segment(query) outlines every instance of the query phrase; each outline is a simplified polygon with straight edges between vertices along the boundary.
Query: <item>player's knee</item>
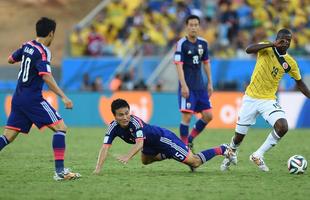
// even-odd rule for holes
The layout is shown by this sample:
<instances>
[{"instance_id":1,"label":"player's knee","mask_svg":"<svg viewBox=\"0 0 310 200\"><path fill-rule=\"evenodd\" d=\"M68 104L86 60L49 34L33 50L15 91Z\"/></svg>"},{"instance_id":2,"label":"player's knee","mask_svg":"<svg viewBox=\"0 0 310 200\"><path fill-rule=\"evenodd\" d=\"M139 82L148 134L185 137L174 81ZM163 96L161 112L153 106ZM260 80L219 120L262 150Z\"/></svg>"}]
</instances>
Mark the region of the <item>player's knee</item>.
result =
<instances>
[{"instance_id":1,"label":"player's knee","mask_svg":"<svg viewBox=\"0 0 310 200\"><path fill-rule=\"evenodd\" d=\"M143 165L147 165L151 163L151 161L147 159L142 158L141 160Z\"/></svg>"},{"instance_id":2,"label":"player's knee","mask_svg":"<svg viewBox=\"0 0 310 200\"><path fill-rule=\"evenodd\" d=\"M277 121L274 127L277 134L281 137L285 135L288 131L288 125L286 120L285 119L281 119Z\"/></svg>"},{"instance_id":3,"label":"player's knee","mask_svg":"<svg viewBox=\"0 0 310 200\"><path fill-rule=\"evenodd\" d=\"M203 115L203 120L206 122L210 122L213 118L213 117L212 113L208 112L207 114Z\"/></svg>"}]
</instances>

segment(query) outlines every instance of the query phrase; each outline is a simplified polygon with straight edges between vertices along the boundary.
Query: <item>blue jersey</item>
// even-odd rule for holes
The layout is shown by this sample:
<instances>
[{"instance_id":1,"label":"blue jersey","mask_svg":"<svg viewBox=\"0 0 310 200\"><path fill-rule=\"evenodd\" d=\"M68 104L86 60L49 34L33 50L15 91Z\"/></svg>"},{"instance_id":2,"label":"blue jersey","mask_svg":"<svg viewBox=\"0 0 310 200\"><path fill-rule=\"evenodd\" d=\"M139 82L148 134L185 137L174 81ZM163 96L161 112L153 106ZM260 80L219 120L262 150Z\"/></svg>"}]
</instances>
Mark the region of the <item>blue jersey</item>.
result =
<instances>
[{"instance_id":1,"label":"blue jersey","mask_svg":"<svg viewBox=\"0 0 310 200\"><path fill-rule=\"evenodd\" d=\"M200 37L198 37L195 43L190 42L187 38L188 37L184 37L178 41L176 47L176 51L174 57L174 61L177 65L179 63L183 65L183 69L186 83L189 89L192 90L201 90L206 88L203 79L201 69L201 63L204 62L209 62L208 51L208 45L207 41Z\"/></svg>"},{"instance_id":2,"label":"blue jersey","mask_svg":"<svg viewBox=\"0 0 310 200\"><path fill-rule=\"evenodd\" d=\"M155 156L160 153L163 159L167 158L168 159L172 158L183 163L189 155L189 150L187 146L172 132L166 129L160 127L147 124L137 117L133 115L131 115L129 124L126 128L122 128L116 121L112 121L104 138L104 145L110 146L115 138L119 137L127 143L131 144L135 144L137 140L144 140L142 154Z\"/></svg>"},{"instance_id":3,"label":"blue jersey","mask_svg":"<svg viewBox=\"0 0 310 200\"><path fill-rule=\"evenodd\" d=\"M125 141L127 143L131 144L135 144L136 140L143 139L144 139L144 144L152 144L153 141L159 140L162 132L162 128L155 126L154 126L147 124L139 118L133 115L131 115L130 121L128 126L126 127L128 128L122 128L115 120L111 122L107 132L104 139L104 144L111 145L113 141L116 137L118 137Z\"/></svg>"},{"instance_id":4,"label":"blue jersey","mask_svg":"<svg viewBox=\"0 0 310 200\"><path fill-rule=\"evenodd\" d=\"M12 100L12 104L19 105L27 103L31 103L35 101L42 101L43 97L42 96L42 89L44 82L41 75L51 73L50 62L51 58L51 54L48 48L42 44L34 40L33 40L23 44L23 45L10 56L13 61L17 62L21 61L20 70L18 77L18 81L16 89Z\"/></svg>"}]
</instances>

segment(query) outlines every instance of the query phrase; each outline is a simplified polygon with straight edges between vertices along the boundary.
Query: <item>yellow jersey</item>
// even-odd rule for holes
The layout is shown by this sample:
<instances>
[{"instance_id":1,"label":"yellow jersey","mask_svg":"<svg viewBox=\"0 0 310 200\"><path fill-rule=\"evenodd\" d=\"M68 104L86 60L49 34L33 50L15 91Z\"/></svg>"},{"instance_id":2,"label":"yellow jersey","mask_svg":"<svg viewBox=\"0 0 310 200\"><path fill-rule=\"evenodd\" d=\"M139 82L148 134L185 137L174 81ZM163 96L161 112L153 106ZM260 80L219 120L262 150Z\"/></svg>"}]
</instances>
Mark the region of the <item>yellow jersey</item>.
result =
<instances>
[{"instance_id":1,"label":"yellow jersey","mask_svg":"<svg viewBox=\"0 0 310 200\"><path fill-rule=\"evenodd\" d=\"M297 63L293 57L286 53L285 55L280 55L274 47L270 47L268 48L262 49L258 51L257 60L254 70L252 74L250 83L247 88L245 94L253 98L262 99L276 99L276 93L281 79L285 73L287 73L296 80L300 80L301 78L300 72Z\"/></svg>"}]
</instances>

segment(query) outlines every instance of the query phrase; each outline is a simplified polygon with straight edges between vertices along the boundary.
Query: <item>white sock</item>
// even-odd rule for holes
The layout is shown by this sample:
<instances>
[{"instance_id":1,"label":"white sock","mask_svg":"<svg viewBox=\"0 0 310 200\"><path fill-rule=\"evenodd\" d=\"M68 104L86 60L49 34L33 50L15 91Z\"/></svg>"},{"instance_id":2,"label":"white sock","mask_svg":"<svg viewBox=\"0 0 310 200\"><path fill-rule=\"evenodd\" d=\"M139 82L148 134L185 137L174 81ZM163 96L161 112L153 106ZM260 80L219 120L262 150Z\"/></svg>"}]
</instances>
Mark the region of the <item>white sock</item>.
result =
<instances>
[{"instance_id":1,"label":"white sock","mask_svg":"<svg viewBox=\"0 0 310 200\"><path fill-rule=\"evenodd\" d=\"M236 150L239 146L240 144L237 145L235 144L233 139L235 138L233 136L231 140L230 147L234 150Z\"/></svg>"},{"instance_id":2,"label":"white sock","mask_svg":"<svg viewBox=\"0 0 310 200\"><path fill-rule=\"evenodd\" d=\"M268 136L264 143L263 143L259 149L255 152L254 153L255 156L263 157L264 153L268 151L271 148L277 144L280 139L280 138L274 130L268 135Z\"/></svg>"}]
</instances>

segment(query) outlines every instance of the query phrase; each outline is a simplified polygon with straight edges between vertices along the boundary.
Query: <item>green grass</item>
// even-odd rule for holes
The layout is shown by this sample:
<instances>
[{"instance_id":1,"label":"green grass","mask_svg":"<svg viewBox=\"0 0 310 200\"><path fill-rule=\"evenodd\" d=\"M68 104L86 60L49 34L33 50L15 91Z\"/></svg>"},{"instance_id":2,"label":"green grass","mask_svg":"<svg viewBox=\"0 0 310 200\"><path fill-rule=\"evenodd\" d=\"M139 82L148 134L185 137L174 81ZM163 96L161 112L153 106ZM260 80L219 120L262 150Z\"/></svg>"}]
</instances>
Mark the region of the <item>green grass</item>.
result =
<instances>
[{"instance_id":1,"label":"green grass","mask_svg":"<svg viewBox=\"0 0 310 200\"><path fill-rule=\"evenodd\" d=\"M51 147L51 132L47 130L41 133L35 129L28 135L20 135L13 144L8 146L0 152L0 199L74 199L125 199L143 199L147 200L154 199L184 199L188 200L197 199L280 199L308 199L310 195L310 181L309 172L303 175L289 175L286 165L287 158L295 154L301 154L310 160L310 130L308 129L290 131L286 137L273 149L265 155L265 159L271 171L267 173L262 172L248 160L249 155L259 147L266 137L269 130L263 129L251 129L240 148L238 165L227 172L220 172L219 166L223 158L217 157L199 168L196 173L190 173L188 167L172 160L159 162L144 167L140 162L139 154L125 166L115 160L114 155L126 153L130 146L117 139L111 149L110 154L100 176L91 175L96 163L97 155L103 139L104 128L71 128L67 136L66 165L76 171L80 172L84 176L80 180L64 182L55 182L52 178L54 165ZM229 142L234 130L207 130L196 140L195 147L196 151L205 149L223 143Z\"/></svg>"}]
</instances>

